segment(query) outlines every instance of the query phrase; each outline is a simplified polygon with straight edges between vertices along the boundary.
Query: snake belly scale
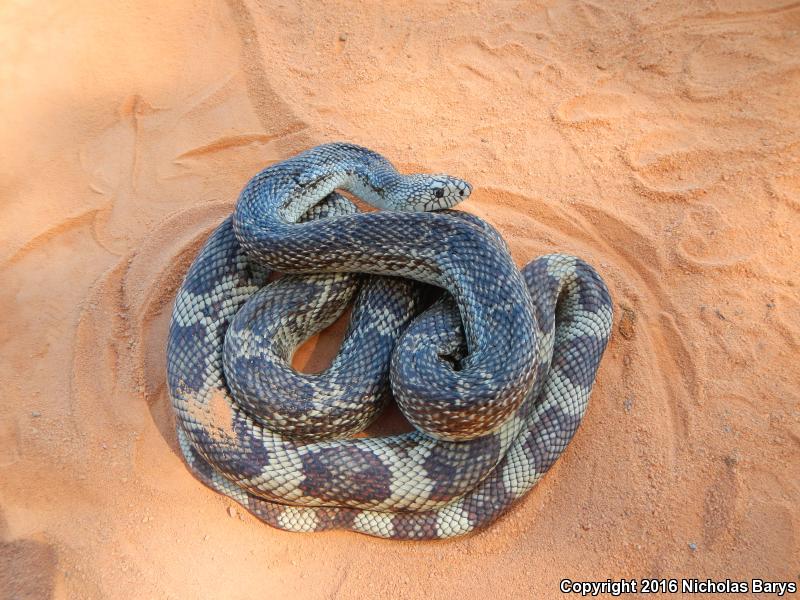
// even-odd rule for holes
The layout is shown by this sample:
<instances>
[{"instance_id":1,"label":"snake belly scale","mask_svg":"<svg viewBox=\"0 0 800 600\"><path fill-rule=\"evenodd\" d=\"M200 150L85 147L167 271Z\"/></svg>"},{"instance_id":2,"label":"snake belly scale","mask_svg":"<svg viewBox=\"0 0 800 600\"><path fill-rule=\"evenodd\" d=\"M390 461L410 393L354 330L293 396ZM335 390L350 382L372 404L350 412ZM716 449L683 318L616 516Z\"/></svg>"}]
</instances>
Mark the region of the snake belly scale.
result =
<instances>
[{"instance_id":1,"label":"snake belly scale","mask_svg":"<svg viewBox=\"0 0 800 600\"><path fill-rule=\"evenodd\" d=\"M472 192L468 183L445 175L401 175L379 154L353 144L336 143L319 146L261 171L243 188L234 213L211 234L188 271L174 304L167 349L167 377L181 451L192 472L208 486L230 497L268 524L291 531L346 529L392 539L437 539L466 534L493 521L536 483L561 454L581 421L611 329L612 303L603 280L588 264L573 256L556 254L540 257L518 271L500 235L480 218L450 209ZM338 356L322 374L303 374L290 368L291 356L298 344L335 320L354 301L350 324ZM375 418L392 395L415 431L385 437L352 437ZM382 210L362 214L338 190L346 190ZM270 281L272 271L291 274Z\"/></svg>"}]
</instances>

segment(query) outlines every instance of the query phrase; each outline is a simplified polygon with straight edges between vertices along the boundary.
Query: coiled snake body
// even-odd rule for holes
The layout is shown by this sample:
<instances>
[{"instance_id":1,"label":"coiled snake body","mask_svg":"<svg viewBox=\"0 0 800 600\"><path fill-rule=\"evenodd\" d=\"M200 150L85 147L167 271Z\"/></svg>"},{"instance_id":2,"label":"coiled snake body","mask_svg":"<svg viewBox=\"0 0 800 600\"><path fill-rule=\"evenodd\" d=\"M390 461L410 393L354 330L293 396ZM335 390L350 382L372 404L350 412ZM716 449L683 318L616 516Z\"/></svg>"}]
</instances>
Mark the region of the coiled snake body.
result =
<instances>
[{"instance_id":1,"label":"coiled snake body","mask_svg":"<svg viewBox=\"0 0 800 600\"><path fill-rule=\"evenodd\" d=\"M567 255L546 255L517 270L500 235L480 218L448 209L471 193L468 183L445 175L400 175L383 157L362 147L339 143L320 146L261 171L242 191L235 212L214 231L191 266L175 301L167 349L168 381L180 446L189 467L204 483L239 502L262 520L286 530L309 531L342 528L394 539L430 539L463 535L493 520L536 483L565 448L581 420L610 331L613 307L602 279L585 262ZM354 297L355 303L343 346L330 368L318 375L299 374L289 364L296 345L335 320ZM390 391L415 431L378 438L350 437L367 426L386 403ZM384 211L362 213L334 190L345 189ZM292 273L268 283L271 270Z\"/></svg>"}]
</instances>

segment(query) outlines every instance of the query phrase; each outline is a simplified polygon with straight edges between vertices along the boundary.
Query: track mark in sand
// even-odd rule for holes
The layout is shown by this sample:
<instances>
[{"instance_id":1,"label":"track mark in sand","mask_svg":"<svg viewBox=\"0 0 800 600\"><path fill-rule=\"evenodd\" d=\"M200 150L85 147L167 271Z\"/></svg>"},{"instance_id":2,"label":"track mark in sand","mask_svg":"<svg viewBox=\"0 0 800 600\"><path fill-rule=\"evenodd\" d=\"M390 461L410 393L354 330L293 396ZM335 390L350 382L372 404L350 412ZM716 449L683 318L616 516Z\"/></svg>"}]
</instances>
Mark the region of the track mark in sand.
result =
<instances>
[{"instance_id":1,"label":"track mark in sand","mask_svg":"<svg viewBox=\"0 0 800 600\"><path fill-rule=\"evenodd\" d=\"M744 331L758 335L764 328L751 322L752 316L746 308L750 290L728 289L723 300L717 306L701 304L699 308L699 320L705 327L709 338L700 352L695 351L694 355L698 358L703 357L709 371L713 371L716 365L727 364L729 372L735 375L742 374L749 368L759 363L757 344L742 343Z\"/></svg>"},{"instance_id":2,"label":"track mark in sand","mask_svg":"<svg viewBox=\"0 0 800 600\"><path fill-rule=\"evenodd\" d=\"M597 3L586 0L579 0L575 2L556 2L544 9L547 21L556 32L563 34L585 37L595 37L596 32L605 32L612 30L620 34L630 27L630 17L621 11L608 8L601 3Z\"/></svg>"},{"instance_id":3,"label":"track mark in sand","mask_svg":"<svg viewBox=\"0 0 800 600\"><path fill-rule=\"evenodd\" d=\"M241 49L242 67L246 79L248 94L255 110L256 115L265 131L271 131L277 127L281 129L287 128L298 122L293 113L268 83L267 68L260 48L258 32L253 16L243 0L226 0L236 26L241 42Z\"/></svg>"},{"instance_id":4,"label":"track mark in sand","mask_svg":"<svg viewBox=\"0 0 800 600\"><path fill-rule=\"evenodd\" d=\"M96 231L96 219L103 209L92 209L73 217L64 218L59 222L31 239L15 251L5 262L5 266L16 264L30 253L39 249L60 235L79 228L88 228L94 242L109 253L114 254L112 250L103 244Z\"/></svg>"},{"instance_id":5,"label":"track mark in sand","mask_svg":"<svg viewBox=\"0 0 800 600\"><path fill-rule=\"evenodd\" d=\"M721 461L712 465L719 470L713 477L710 484L706 490L704 504L703 541L705 546L711 547L723 536L735 536L735 530L733 526L735 518L737 501L739 496L739 486L735 470L737 461L734 456L727 456Z\"/></svg>"},{"instance_id":6,"label":"track mark in sand","mask_svg":"<svg viewBox=\"0 0 800 600\"><path fill-rule=\"evenodd\" d=\"M642 278L648 286L661 298L668 297L660 287L661 278L666 267L666 263L663 254L651 237L647 235L644 225L633 220L626 220L619 216L604 210L593 204L579 202L574 205L576 210L602 234L598 233L614 251L620 254L625 260Z\"/></svg>"},{"instance_id":7,"label":"track mark in sand","mask_svg":"<svg viewBox=\"0 0 800 600\"><path fill-rule=\"evenodd\" d=\"M753 571L772 572L776 578L782 577L794 579L797 575L794 564L790 557L796 556L800 535L796 518L796 500L800 492L796 477L788 476L786 468L787 463L782 461L775 464L767 462L749 467L742 479L742 500L737 507L738 539L747 540L749 566Z\"/></svg>"},{"instance_id":8,"label":"track mark in sand","mask_svg":"<svg viewBox=\"0 0 800 600\"><path fill-rule=\"evenodd\" d=\"M151 116L161 110L153 106L137 93L128 97L119 109L120 121L129 123L132 137L132 150L127 171L127 175L131 191L135 193L137 189L137 180L139 176L142 151L143 118Z\"/></svg>"},{"instance_id":9,"label":"track mark in sand","mask_svg":"<svg viewBox=\"0 0 800 600\"><path fill-rule=\"evenodd\" d=\"M629 145L623 157L634 172L634 177L638 187L645 195L652 194L665 198L678 198L689 197L704 191L720 178L720 153L708 147L703 147L691 133L681 130L658 130L642 136Z\"/></svg>"},{"instance_id":10,"label":"track mark in sand","mask_svg":"<svg viewBox=\"0 0 800 600\"><path fill-rule=\"evenodd\" d=\"M768 322L773 330L782 338L786 345L788 351L800 354L800 336L797 332L797 315L800 315L800 301L795 290L784 291L776 290L774 293L774 299L772 303L772 309L769 315Z\"/></svg>"},{"instance_id":11,"label":"track mark in sand","mask_svg":"<svg viewBox=\"0 0 800 600\"><path fill-rule=\"evenodd\" d=\"M7 415L0 419L0 440L4 441L0 447L0 468L7 467L17 462L20 458L21 453L20 446L21 445L19 427L15 418Z\"/></svg>"},{"instance_id":12,"label":"track mark in sand","mask_svg":"<svg viewBox=\"0 0 800 600\"><path fill-rule=\"evenodd\" d=\"M97 419L106 419L109 427L124 427L131 430L141 430L141 415L148 413L162 439L176 452L173 415L167 399L165 379L166 341L172 304L186 270L210 231L220 223L231 210L230 201L198 205L178 211L163 219L136 248L120 258L94 286L81 311L73 345L71 397L78 423L83 423L82 415L91 413L96 416L86 422L96 424ZM131 406L131 401L141 404L145 411Z\"/></svg>"},{"instance_id":13,"label":"track mark in sand","mask_svg":"<svg viewBox=\"0 0 800 600\"><path fill-rule=\"evenodd\" d=\"M667 395L671 401L668 405L670 411L673 431L677 433L681 442L685 443L689 437L690 417L691 412L688 407L688 400L698 401L703 393L697 374L697 367L682 328L679 324L674 313L665 311L660 314L661 327L655 338L657 342L653 345L661 346L660 351L656 356L672 356L672 364L661 367L670 372L664 373L664 381ZM683 392L674 386L673 381L682 381Z\"/></svg>"},{"instance_id":14,"label":"track mark in sand","mask_svg":"<svg viewBox=\"0 0 800 600\"><path fill-rule=\"evenodd\" d=\"M617 318L617 332L622 325L621 336L628 355L636 354L648 362L653 355L666 358L646 366L651 372L658 374L661 393L653 396L667 399L664 404L671 424L668 442L670 456L674 461L688 438L690 422L690 401L701 393L696 365L691 359L692 354L681 324L683 319L664 289L663 278L668 265L654 242L643 233L643 225L629 222L594 205L581 203L575 205L576 210L591 224L606 247L605 255L616 257L608 260L628 275L628 287L616 289L617 297L615 303L622 308ZM622 320L628 308L628 322ZM633 336L634 313L636 334Z\"/></svg>"},{"instance_id":15,"label":"track mark in sand","mask_svg":"<svg viewBox=\"0 0 800 600\"><path fill-rule=\"evenodd\" d=\"M577 96L560 104L555 112L555 116L558 121L571 125L593 125L608 124L624 117L629 111L628 101L624 95L612 93L591 93Z\"/></svg>"},{"instance_id":16,"label":"track mark in sand","mask_svg":"<svg viewBox=\"0 0 800 600\"><path fill-rule=\"evenodd\" d=\"M507 41L495 46L491 45L482 38L470 37L450 51L452 55L449 61L458 68L458 76L463 79L467 85L483 92L487 82L496 83L509 79L514 82L526 81L539 74L548 66L560 69L557 65L546 58L535 53L528 46L516 41Z\"/></svg>"},{"instance_id":17,"label":"track mark in sand","mask_svg":"<svg viewBox=\"0 0 800 600\"><path fill-rule=\"evenodd\" d=\"M726 96L738 88L742 92L757 85L761 74L773 66L772 61L751 51L743 52L737 46L737 42L727 41L720 36L707 38L687 56L685 70L685 79L686 91L691 98L705 100Z\"/></svg>"},{"instance_id":18,"label":"track mark in sand","mask_svg":"<svg viewBox=\"0 0 800 600\"><path fill-rule=\"evenodd\" d=\"M779 174L770 178L767 183L768 189L774 197L778 198L788 207L794 211L800 213L800 174Z\"/></svg>"},{"instance_id":19,"label":"track mark in sand","mask_svg":"<svg viewBox=\"0 0 800 600\"><path fill-rule=\"evenodd\" d=\"M682 235L675 247L677 258L681 265L690 268L694 271L717 270L738 271L739 267L750 262L755 253L751 240L742 235L742 230L729 224L724 216L716 207L702 203L697 209L689 212L681 228Z\"/></svg>"},{"instance_id":20,"label":"track mark in sand","mask_svg":"<svg viewBox=\"0 0 800 600\"><path fill-rule=\"evenodd\" d=\"M194 158L205 155L211 154L232 148L236 148L253 144L266 144L276 139L294 134L306 128L305 124L297 122L292 124L280 132L271 135L263 134L248 134L222 137L208 144L197 147L182 153L175 158L176 161L188 158Z\"/></svg>"},{"instance_id":21,"label":"track mark in sand","mask_svg":"<svg viewBox=\"0 0 800 600\"><path fill-rule=\"evenodd\" d=\"M800 2L790 2L784 5L767 8L762 8L762 1L753 2L754 10L729 11L717 10L713 10L697 17L687 16L683 16L681 20L684 27L700 23L711 22L715 24L746 23L750 23L756 21L762 21L766 18L777 15L782 15L788 12L797 11L800 7Z\"/></svg>"},{"instance_id":22,"label":"track mark in sand","mask_svg":"<svg viewBox=\"0 0 800 600\"><path fill-rule=\"evenodd\" d=\"M612 20L612 16L609 10L597 3L591 2L587 0L580 0L578 3L579 10L585 22L591 27L596 30L607 26Z\"/></svg>"},{"instance_id":23,"label":"track mark in sand","mask_svg":"<svg viewBox=\"0 0 800 600\"><path fill-rule=\"evenodd\" d=\"M489 48L484 41L478 38L473 38L453 50L455 64L459 67L466 78L465 83L471 86L477 86L479 90L488 82L496 82L498 75L498 57Z\"/></svg>"},{"instance_id":24,"label":"track mark in sand","mask_svg":"<svg viewBox=\"0 0 800 600\"><path fill-rule=\"evenodd\" d=\"M473 197L481 203L470 208L474 213L492 223L514 242L511 245L515 260L528 261L533 253L541 253L550 248L571 248L577 252L579 247L584 246L590 247L597 246L600 239L588 224L557 203L540 202L500 187L487 187L476 192Z\"/></svg>"}]
</instances>

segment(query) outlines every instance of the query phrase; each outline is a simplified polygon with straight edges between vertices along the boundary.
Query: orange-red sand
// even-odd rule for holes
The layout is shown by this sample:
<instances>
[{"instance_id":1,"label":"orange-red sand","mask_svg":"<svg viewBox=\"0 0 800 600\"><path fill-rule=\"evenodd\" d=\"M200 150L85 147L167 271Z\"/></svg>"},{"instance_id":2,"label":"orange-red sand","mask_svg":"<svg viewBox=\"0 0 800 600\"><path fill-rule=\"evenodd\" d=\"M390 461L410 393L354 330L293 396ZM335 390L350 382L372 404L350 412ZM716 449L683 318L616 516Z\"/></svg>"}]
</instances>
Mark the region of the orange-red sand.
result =
<instances>
[{"instance_id":1,"label":"orange-red sand","mask_svg":"<svg viewBox=\"0 0 800 600\"><path fill-rule=\"evenodd\" d=\"M551 598L562 578L677 577L797 580L800 555L800 101L800 4L785 2L456 2L173 2L5 2L0 10L0 383L0 598ZM179 280L208 231L229 212L240 188L259 168L323 141L348 140L377 149L405 170L444 171L467 178L476 190L463 208L489 220L505 235L519 264L552 250L576 253L596 266L608 281L617 307L614 331L584 423L562 458L528 497L485 533L443 543L396 543L350 533L293 534L271 529L197 482L180 461L165 389L165 342L171 304ZM300 363L318 369L336 348L337 331L306 347Z\"/></svg>"}]
</instances>

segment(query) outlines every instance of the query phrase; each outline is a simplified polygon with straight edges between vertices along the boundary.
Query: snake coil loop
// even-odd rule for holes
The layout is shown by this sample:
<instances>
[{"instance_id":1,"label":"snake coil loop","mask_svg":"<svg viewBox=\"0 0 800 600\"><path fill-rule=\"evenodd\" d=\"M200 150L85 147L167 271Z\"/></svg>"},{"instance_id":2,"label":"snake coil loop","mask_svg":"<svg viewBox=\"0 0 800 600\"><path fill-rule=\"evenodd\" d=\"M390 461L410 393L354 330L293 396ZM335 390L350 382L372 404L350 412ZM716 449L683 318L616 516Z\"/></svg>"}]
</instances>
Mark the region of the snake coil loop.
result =
<instances>
[{"instance_id":1,"label":"snake coil loop","mask_svg":"<svg viewBox=\"0 0 800 600\"><path fill-rule=\"evenodd\" d=\"M582 419L611 327L612 305L605 284L593 269L578 258L557 254L542 257L517 270L499 233L479 218L450 208L471 194L467 182L444 175L401 175L382 156L353 144L334 143L320 146L263 170L244 187L234 212L211 235L190 268L175 301L167 350L168 383L182 452L192 472L207 485L228 496L271 525L296 532L342 528L394 539L432 539L462 535L491 522L538 481L567 445ZM324 373L309 376L291 369L291 356L298 344L334 321L354 299L350 324L338 356ZM415 431L378 438L352 438L376 417L392 394ZM337 189L347 190L384 211L361 213ZM272 270L291 274L268 282Z\"/></svg>"}]
</instances>

